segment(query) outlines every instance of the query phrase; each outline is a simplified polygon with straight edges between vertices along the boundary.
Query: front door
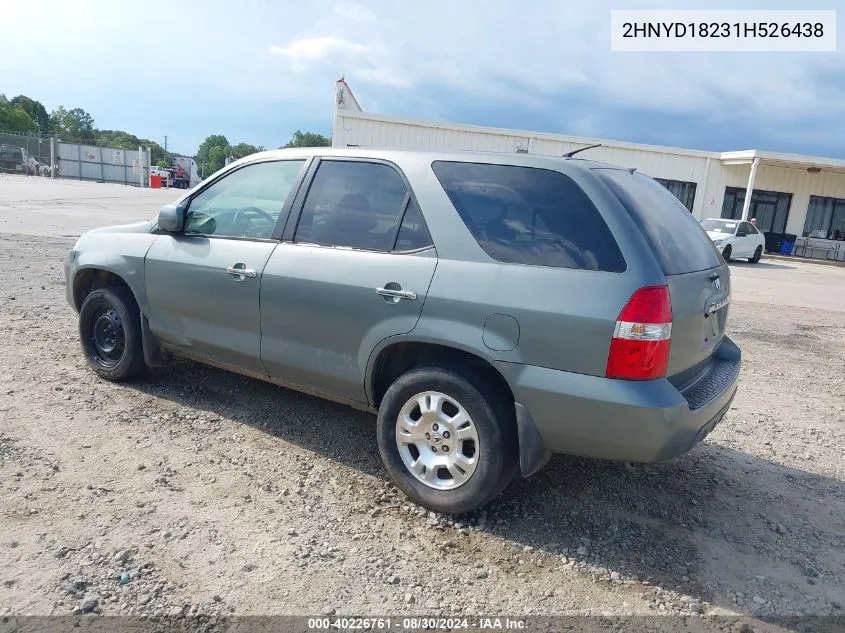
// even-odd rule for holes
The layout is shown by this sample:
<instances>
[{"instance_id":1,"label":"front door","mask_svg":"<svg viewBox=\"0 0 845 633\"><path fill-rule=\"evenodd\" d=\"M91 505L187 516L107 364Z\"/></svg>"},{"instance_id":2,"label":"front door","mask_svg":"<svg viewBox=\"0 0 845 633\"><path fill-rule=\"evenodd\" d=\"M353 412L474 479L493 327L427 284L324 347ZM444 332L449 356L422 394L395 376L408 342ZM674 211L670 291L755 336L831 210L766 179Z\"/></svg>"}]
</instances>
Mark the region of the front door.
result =
<instances>
[{"instance_id":1,"label":"front door","mask_svg":"<svg viewBox=\"0 0 845 633\"><path fill-rule=\"evenodd\" d=\"M365 372L370 353L382 339L413 330L418 320L438 260L421 214L401 174L388 164L358 161L322 160L309 190L292 240L279 245L270 257L264 272L260 299L262 327L261 356L270 375L282 381L357 402L365 402Z\"/></svg>"},{"instance_id":2,"label":"front door","mask_svg":"<svg viewBox=\"0 0 845 633\"><path fill-rule=\"evenodd\" d=\"M252 163L230 172L200 191L190 199L183 233L159 235L146 256L145 267L147 298L150 309L146 315L152 332L166 345L191 355L242 370L265 373L260 358L261 329L259 307L261 276L265 266L278 241L272 238L285 218L280 218L288 196L304 165L305 160Z\"/></svg>"},{"instance_id":3,"label":"front door","mask_svg":"<svg viewBox=\"0 0 845 633\"><path fill-rule=\"evenodd\" d=\"M748 257L752 256L756 242L750 236L752 228L749 222L740 222L737 227L735 235L734 245L732 251L732 255L738 257Z\"/></svg>"}]
</instances>

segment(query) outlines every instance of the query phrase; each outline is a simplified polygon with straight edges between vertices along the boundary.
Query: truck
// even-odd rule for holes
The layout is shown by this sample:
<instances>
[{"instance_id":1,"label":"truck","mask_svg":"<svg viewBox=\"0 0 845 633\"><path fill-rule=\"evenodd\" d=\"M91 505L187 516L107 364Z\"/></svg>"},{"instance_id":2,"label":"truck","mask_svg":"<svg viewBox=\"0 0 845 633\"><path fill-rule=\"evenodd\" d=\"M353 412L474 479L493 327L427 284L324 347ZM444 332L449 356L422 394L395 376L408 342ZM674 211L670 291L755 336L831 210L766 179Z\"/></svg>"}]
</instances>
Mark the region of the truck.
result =
<instances>
[{"instance_id":1,"label":"truck","mask_svg":"<svg viewBox=\"0 0 845 633\"><path fill-rule=\"evenodd\" d=\"M27 175L49 176L51 173L51 168L47 165L39 161L22 147L15 145L2 144L0 147L0 173L19 173Z\"/></svg>"},{"instance_id":2,"label":"truck","mask_svg":"<svg viewBox=\"0 0 845 633\"><path fill-rule=\"evenodd\" d=\"M193 158L178 156L171 157L171 164L170 171L173 175L172 181L174 187L186 189L195 187L202 179L199 174L199 171L196 163ZM185 177L182 181L175 178L176 170L180 165L184 171Z\"/></svg>"},{"instance_id":3,"label":"truck","mask_svg":"<svg viewBox=\"0 0 845 633\"><path fill-rule=\"evenodd\" d=\"M13 145L5 145L0 145L0 172L23 173L29 175L29 163L27 151L21 147Z\"/></svg>"}]
</instances>

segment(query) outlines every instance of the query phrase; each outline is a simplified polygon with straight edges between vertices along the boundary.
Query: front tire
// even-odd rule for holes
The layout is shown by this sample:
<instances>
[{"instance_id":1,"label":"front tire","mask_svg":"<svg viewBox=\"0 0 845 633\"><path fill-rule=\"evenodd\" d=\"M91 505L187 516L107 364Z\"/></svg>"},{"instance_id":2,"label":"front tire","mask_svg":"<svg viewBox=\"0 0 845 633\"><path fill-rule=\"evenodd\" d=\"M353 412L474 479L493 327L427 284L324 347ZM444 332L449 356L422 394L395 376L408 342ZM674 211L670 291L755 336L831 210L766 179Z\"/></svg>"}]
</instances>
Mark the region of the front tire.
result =
<instances>
[{"instance_id":1,"label":"front tire","mask_svg":"<svg viewBox=\"0 0 845 633\"><path fill-rule=\"evenodd\" d=\"M377 428L379 450L385 466L396 485L413 501L433 511L451 514L462 514L479 508L499 494L513 478L518 462L518 442L513 404L502 397L483 379L442 367L418 367L400 376L388 389L379 408Z\"/></svg>"},{"instance_id":2,"label":"front tire","mask_svg":"<svg viewBox=\"0 0 845 633\"><path fill-rule=\"evenodd\" d=\"M120 381L132 378L141 373L145 367L142 345L140 315L138 307L131 292L128 288L116 286L94 290L83 301L79 315L79 326L80 340L88 364L100 377L112 381Z\"/></svg>"},{"instance_id":3,"label":"front tire","mask_svg":"<svg viewBox=\"0 0 845 633\"><path fill-rule=\"evenodd\" d=\"M723 258L725 262L729 262L731 258L732 246L728 245L723 249L722 254Z\"/></svg>"},{"instance_id":4,"label":"front tire","mask_svg":"<svg viewBox=\"0 0 845 633\"><path fill-rule=\"evenodd\" d=\"M748 260L751 263L755 264L759 262L762 256L762 247L758 246L755 251L753 257Z\"/></svg>"}]
</instances>

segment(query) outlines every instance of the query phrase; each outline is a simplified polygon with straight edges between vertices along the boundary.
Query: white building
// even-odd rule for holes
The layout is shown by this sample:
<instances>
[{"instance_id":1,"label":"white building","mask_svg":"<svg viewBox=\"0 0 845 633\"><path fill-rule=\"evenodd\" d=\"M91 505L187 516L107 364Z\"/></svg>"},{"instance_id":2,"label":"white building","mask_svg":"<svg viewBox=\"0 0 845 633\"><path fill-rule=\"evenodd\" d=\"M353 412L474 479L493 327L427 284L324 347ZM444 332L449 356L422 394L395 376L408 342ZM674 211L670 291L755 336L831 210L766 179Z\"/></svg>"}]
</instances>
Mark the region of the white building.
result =
<instances>
[{"instance_id":1,"label":"white building","mask_svg":"<svg viewBox=\"0 0 845 633\"><path fill-rule=\"evenodd\" d=\"M559 156L574 149L595 144L602 146L583 152L583 157L636 169L659 180L677 196L698 219L710 217L756 218L758 227L765 232L794 234L799 237L796 254L845 260L845 160L753 150L710 152L528 131L403 119L363 111L346 82L342 79L337 82L332 138L334 146L517 152Z\"/></svg>"}]
</instances>

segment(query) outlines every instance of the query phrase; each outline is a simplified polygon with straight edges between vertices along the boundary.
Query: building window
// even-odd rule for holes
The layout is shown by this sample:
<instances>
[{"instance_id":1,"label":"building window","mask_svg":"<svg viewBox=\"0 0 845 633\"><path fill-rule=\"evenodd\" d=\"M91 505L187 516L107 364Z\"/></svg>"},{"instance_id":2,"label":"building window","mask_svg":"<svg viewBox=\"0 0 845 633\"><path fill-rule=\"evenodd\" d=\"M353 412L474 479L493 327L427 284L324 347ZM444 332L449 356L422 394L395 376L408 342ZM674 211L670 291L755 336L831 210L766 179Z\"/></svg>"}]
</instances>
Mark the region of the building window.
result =
<instances>
[{"instance_id":1,"label":"building window","mask_svg":"<svg viewBox=\"0 0 845 633\"><path fill-rule=\"evenodd\" d=\"M764 233L785 233L792 197L790 193L766 191L754 189L752 195L748 219L757 218L757 228ZM741 219L746 190L744 188L726 187L721 218Z\"/></svg>"},{"instance_id":2,"label":"building window","mask_svg":"<svg viewBox=\"0 0 845 633\"><path fill-rule=\"evenodd\" d=\"M696 183L690 182L655 178L655 180L667 189L692 213L695 199L696 187Z\"/></svg>"},{"instance_id":3,"label":"building window","mask_svg":"<svg viewBox=\"0 0 845 633\"><path fill-rule=\"evenodd\" d=\"M802 235L806 237L824 238L841 241L845 240L845 199L840 199L816 196L811 196L807 214Z\"/></svg>"}]
</instances>

